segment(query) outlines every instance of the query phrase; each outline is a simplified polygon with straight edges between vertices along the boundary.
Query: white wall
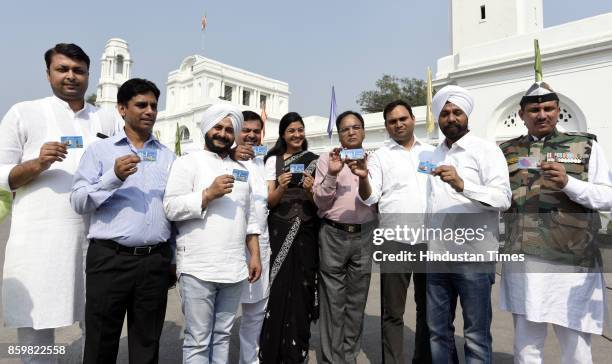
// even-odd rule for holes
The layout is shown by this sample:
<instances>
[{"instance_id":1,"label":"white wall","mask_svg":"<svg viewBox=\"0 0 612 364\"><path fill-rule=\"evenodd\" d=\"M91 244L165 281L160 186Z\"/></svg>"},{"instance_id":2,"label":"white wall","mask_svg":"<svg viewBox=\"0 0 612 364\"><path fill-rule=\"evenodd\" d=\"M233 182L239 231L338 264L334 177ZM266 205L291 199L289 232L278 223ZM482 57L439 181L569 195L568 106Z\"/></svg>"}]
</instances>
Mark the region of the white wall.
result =
<instances>
[{"instance_id":1,"label":"white wall","mask_svg":"<svg viewBox=\"0 0 612 364\"><path fill-rule=\"evenodd\" d=\"M475 45L497 40L516 35L540 31L543 27L543 21L542 0L451 0L451 25L452 33L451 40L452 54L456 54L463 49ZM484 5L486 15L485 19L481 19L481 9Z\"/></svg>"}]
</instances>

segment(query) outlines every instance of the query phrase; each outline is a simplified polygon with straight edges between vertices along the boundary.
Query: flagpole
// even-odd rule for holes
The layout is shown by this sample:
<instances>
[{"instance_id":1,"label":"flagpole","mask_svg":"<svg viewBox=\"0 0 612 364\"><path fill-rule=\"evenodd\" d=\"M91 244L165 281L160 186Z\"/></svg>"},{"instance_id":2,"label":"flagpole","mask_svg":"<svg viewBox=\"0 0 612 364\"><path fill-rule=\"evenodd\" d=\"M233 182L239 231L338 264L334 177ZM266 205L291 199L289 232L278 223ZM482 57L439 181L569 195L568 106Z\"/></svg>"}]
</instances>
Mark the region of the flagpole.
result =
<instances>
[{"instance_id":1,"label":"flagpole","mask_svg":"<svg viewBox=\"0 0 612 364\"><path fill-rule=\"evenodd\" d=\"M538 82L542 82L543 77L542 70L542 64L540 48L538 39L534 39L534 44L535 60L534 65L535 77L535 81Z\"/></svg>"},{"instance_id":2,"label":"flagpole","mask_svg":"<svg viewBox=\"0 0 612 364\"><path fill-rule=\"evenodd\" d=\"M205 31L207 24L207 22L206 13L205 13L201 20L201 50L202 54L204 54L205 38Z\"/></svg>"},{"instance_id":3,"label":"flagpole","mask_svg":"<svg viewBox=\"0 0 612 364\"><path fill-rule=\"evenodd\" d=\"M427 96L426 105L426 130L428 138L431 141L432 140L431 135L435 129L435 119L432 110L432 100L433 94L432 79L432 75L431 68L427 66L427 93L426 98Z\"/></svg>"},{"instance_id":4,"label":"flagpole","mask_svg":"<svg viewBox=\"0 0 612 364\"><path fill-rule=\"evenodd\" d=\"M332 84L332 92L330 106L330 111L327 129L327 132L330 144L330 148L332 145L333 125L335 124L336 116L337 118L336 109L335 87Z\"/></svg>"}]
</instances>

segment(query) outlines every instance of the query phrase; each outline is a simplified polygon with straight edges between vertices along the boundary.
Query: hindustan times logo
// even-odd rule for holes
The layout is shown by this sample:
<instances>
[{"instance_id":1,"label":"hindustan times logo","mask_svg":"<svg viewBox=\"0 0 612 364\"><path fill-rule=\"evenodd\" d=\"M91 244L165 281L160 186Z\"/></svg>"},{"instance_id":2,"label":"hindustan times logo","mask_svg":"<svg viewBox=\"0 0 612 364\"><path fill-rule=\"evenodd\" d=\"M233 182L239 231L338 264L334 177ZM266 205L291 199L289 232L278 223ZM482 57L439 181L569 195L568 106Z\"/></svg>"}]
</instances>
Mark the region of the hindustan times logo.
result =
<instances>
[{"instance_id":1,"label":"hindustan times logo","mask_svg":"<svg viewBox=\"0 0 612 364\"><path fill-rule=\"evenodd\" d=\"M378 228L373 231L373 244L378 246L383 244L385 240L389 241L404 242L413 245L420 242L435 241L440 241L453 242L458 245L462 245L467 242L472 241L482 241L485 239L486 225L480 228L427 228L423 225L416 227L402 226L398 225L394 228Z\"/></svg>"}]
</instances>

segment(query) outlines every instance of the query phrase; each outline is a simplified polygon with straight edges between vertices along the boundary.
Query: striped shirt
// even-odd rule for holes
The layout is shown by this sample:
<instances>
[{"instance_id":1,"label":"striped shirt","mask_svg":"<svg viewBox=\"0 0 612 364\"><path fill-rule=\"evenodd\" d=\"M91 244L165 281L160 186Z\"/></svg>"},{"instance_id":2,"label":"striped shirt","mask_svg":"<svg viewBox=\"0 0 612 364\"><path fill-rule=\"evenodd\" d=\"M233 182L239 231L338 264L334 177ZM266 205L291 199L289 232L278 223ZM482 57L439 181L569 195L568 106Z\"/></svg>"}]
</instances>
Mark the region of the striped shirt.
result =
<instances>
[{"instance_id":1,"label":"striped shirt","mask_svg":"<svg viewBox=\"0 0 612 364\"><path fill-rule=\"evenodd\" d=\"M165 215L163 204L164 191L171 166L175 158L173 153L152 136L144 145L144 149L155 149L157 153L155 161L139 161L137 172L122 181L114 174L114 161L121 156L138 153L122 129L117 135L93 144L86 150L75 173L70 201L73 208L79 214L91 214L88 239L104 239L113 240L125 246L152 245L169 240L171 233L171 226Z\"/></svg>"}]
</instances>

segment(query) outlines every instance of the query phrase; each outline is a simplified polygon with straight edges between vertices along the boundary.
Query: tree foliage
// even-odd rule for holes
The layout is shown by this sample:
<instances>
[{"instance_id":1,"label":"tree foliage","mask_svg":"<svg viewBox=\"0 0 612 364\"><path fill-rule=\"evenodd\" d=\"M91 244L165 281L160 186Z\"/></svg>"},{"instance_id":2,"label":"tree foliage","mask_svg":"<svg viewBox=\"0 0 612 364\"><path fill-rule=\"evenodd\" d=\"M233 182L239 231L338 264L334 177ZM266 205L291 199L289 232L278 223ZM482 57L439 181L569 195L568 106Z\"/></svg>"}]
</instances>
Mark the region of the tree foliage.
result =
<instances>
[{"instance_id":1,"label":"tree foliage","mask_svg":"<svg viewBox=\"0 0 612 364\"><path fill-rule=\"evenodd\" d=\"M418 106L425 105L427 98L426 94L427 90L427 83L423 80L412 78L401 78L394 76L385 74L380 79L376 81L376 90L364 91L359 95L357 102L361 107L361 110L368 113L379 112L383 110L385 105L398 99L402 99L412 106Z\"/></svg>"},{"instance_id":2,"label":"tree foliage","mask_svg":"<svg viewBox=\"0 0 612 364\"><path fill-rule=\"evenodd\" d=\"M85 101L90 104L95 106L97 98L97 97L96 93L92 93L87 97Z\"/></svg>"}]
</instances>

